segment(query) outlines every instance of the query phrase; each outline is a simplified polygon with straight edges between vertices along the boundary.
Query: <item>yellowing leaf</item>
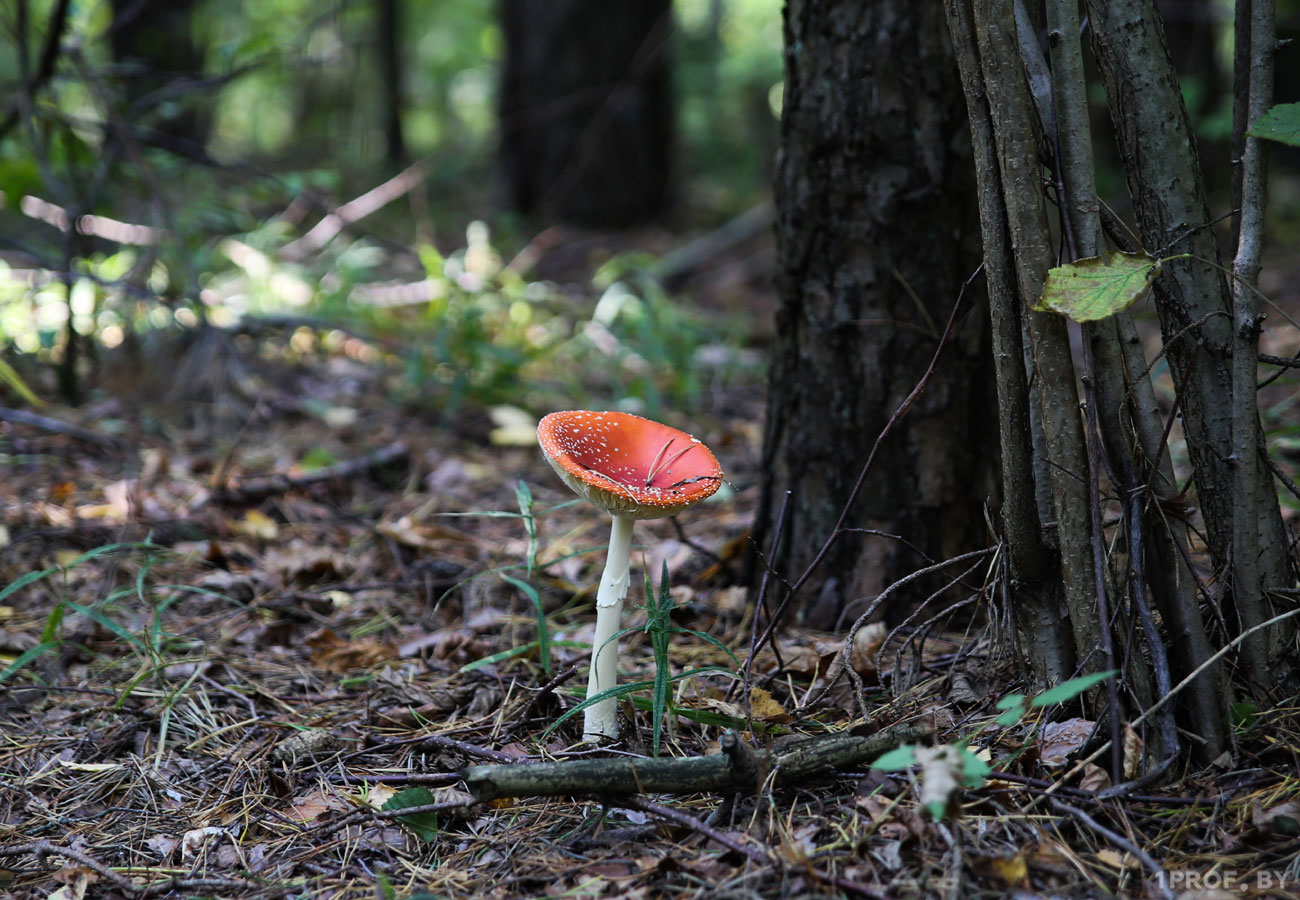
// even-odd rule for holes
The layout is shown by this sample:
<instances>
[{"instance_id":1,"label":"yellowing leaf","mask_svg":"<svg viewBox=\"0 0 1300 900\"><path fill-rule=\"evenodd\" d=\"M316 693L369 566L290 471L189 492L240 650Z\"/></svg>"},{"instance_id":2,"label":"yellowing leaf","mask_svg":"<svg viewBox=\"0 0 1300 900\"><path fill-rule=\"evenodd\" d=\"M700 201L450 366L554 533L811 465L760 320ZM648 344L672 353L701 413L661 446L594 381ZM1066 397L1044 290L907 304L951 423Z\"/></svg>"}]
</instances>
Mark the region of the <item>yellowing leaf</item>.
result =
<instances>
[{"instance_id":1,"label":"yellowing leaf","mask_svg":"<svg viewBox=\"0 0 1300 900\"><path fill-rule=\"evenodd\" d=\"M521 408L507 405L498 405L488 409L488 414L494 426L489 437L493 444L504 446L531 446L537 443L537 419Z\"/></svg>"},{"instance_id":2,"label":"yellowing leaf","mask_svg":"<svg viewBox=\"0 0 1300 900\"><path fill-rule=\"evenodd\" d=\"M89 773L111 771L117 769L122 768L121 764L115 763L80 763L68 760L59 760L59 765L67 769Z\"/></svg>"},{"instance_id":3,"label":"yellowing leaf","mask_svg":"<svg viewBox=\"0 0 1300 900\"><path fill-rule=\"evenodd\" d=\"M1133 867L1138 864L1138 860L1128 852L1122 853L1111 848L1101 848L1096 855L1097 859L1104 864L1116 870L1122 870Z\"/></svg>"},{"instance_id":4,"label":"yellowing leaf","mask_svg":"<svg viewBox=\"0 0 1300 900\"><path fill-rule=\"evenodd\" d=\"M1140 771L1144 752L1144 742L1133 727L1126 722L1123 727L1122 740L1122 757L1123 773L1126 780L1136 778Z\"/></svg>"},{"instance_id":5,"label":"yellowing leaf","mask_svg":"<svg viewBox=\"0 0 1300 900\"><path fill-rule=\"evenodd\" d=\"M760 687L752 687L750 697L751 714L758 719L779 724L786 724L794 720L780 702L775 699L768 691Z\"/></svg>"},{"instance_id":6,"label":"yellowing leaf","mask_svg":"<svg viewBox=\"0 0 1300 900\"><path fill-rule=\"evenodd\" d=\"M382 809L385 803L398 793L395 789L383 784L373 784L368 789L364 801L368 805L376 809Z\"/></svg>"},{"instance_id":7,"label":"yellowing leaf","mask_svg":"<svg viewBox=\"0 0 1300 900\"><path fill-rule=\"evenodd\" d=\"M1016 886L1028 886L1028 865L1022 852L1010 857L993 857L987 860L993 873L1007 885Z\"/></svg>"},{"instance_id":8,"label":"yellowing leaf","mask_svg":"<svg viewBox=\"0 0 1300 900\"><path fill-rule=\"evenodd\" d=\"M278 535L278 524L267 515L255 509L249 509L241 520L236 520L229 523L232 532L250 537L259 538L265 540L274 540Z\"/></svg>"},{"instance_id":9,"label":"yellowing leaf","mask_svg":"<svg viewBox=\"0 0 1300 900\"><path fill-rule=\"evenodd\" d=\"M1040 311L1056 311L1079 323L1104 319L1127 307L1144 295L1161 272L1161 261L1144 252L1128 253L1115 251L1100 257L1085 258L1050 270L1045 281L1041 298L1033 308Z\"/></svg>"},{"instance_id":10,"label":"yellowing leaf","mask_svg":"<svg viewBox=\"0 0 1300 900\"><path fill-rule=\"evenodd\" d=\"M81 555L81 551L74 549L61 549L54 552L54 560L59 566L66 567L72 565Z\"/></svg>"}]
</instances>

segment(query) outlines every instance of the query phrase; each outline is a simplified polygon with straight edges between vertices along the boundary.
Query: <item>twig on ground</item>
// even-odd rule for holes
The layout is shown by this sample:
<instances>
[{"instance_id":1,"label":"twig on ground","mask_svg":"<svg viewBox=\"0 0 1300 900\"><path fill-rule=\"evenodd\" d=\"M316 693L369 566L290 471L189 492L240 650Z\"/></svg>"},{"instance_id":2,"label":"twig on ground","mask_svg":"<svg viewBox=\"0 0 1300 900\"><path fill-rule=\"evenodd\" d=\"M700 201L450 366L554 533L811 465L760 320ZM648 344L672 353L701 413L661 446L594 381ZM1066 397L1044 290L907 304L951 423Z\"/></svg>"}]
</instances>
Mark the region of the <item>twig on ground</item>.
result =
<instances>
[{"instance_id":1,"label":"twig on ground","mask_svg":"<svg viewBox=\"0 0 1300 900\"><path fill-rule=\"evenodd\" d=\"M867 737L843 733L795 741L767 752L757 752L751 757L742 751L687 758L616 758L569 760L559 762L468 767L461 773L470 792L480 801L509 797L562 796L625 796L643 793L695 793L756 788L765 773L772 772L777 782L788 783L824 771L857 765L910 741L919 740L931 732L915 725L897 725Z\"/></svg>"},{"instance_id":2,"label":"twig on ground","mask_svg":"<svg viewBox=\"0 0 1300 900\"><path fill-rule=\"evenodd\" d=\"M499 762L518 764L518 760L508 754L438 735L427 735L420 738L420 743L431 744L441 748L454 750L468 756L492 760Z\"/></svg>"},{"instance_id":3,"label":"twig on ground","mask_svg":"<svg viewBox=\"0 0 1300 900\"><path fill-rule=\"evenodd\" d=\"M1099 823L1084 811L1060 800L1052 799L1052 805L1080 822L1086 827L1119 848L1127 852L1140 861L1155 877L1158 891L1167 900L1172 900L1175 894L1166 886L1167 882L1163 868L1148 854L1134 842Z\"/></svg>"},{"instance_id":4,"label":"twig on ground","mask_svg":"<svg viewBox=\"0 0 1300 900\"><path fill-rule=\"evenodd\" d=\"M343 481L377 469L382 469L407 459L409 451L404 442L397 441L361 456L332 465L294 475L279 474L249 477L218 488L213 496L220 502L244 503L262 499L271 495L334 481Z\"/></svg>"},{"instance_id":5,"label":"twig on ground","mask_svg":"<svg viewBox=\"0 0 1300 900\"><path fill-rule=\"evenodd\" d=\"M761 865L771 864L772 859L767 851L737 835L722 831L698 819L683 811L648 800L642 797L630 797L619 801L621 806L637 810L680 825L697 832L728 849L743 855L752 861Z\"/></svg>"},{"instance_id":6,"label":"twig on ground","mask_svg":"<svg viewBox=\"0 0 1300 900\"><path fill-rule=\"evenodd\" d=\"M577 667L571 667L558 673L538 689L536 693L531 697L518 716L518 721L526 721L539 704L547 697L553 695L555 691L577 673Z\"/></svg>"},{"instance_id":7,"label":"twig on ground","mask_svg":"<svg viewBox=\"0 0 1300 900\"><path fill-rule=\"evenodd\" d=\"M102 878L113 883L120 889L133 894L139 893L140 889L130 881L94 858L74 849L57 845L48 840L40 840L34 842L6 847L0 847L0 857L24 855L35 855L39 861L50 855L59 856L73 861L94 872Z\"/></svg>"},{"instance_id":8,"label":"twig on ground","mask_svg":"<svg viewBox=\"0 0 1300 900\"><path fill-rule=\"evenodd\" d=\"M121 444L113 438L98 432L52 418L29 412L0 406L0 421L5 421L32 426L47 432L69 436L82 441L117 450L123 449Z\"/></svg>"},{"instance_id":9,"label":"twig on ground","mask_svg":"<svg viewBox=\"0 0 1300 900\"><path fill-rule=\"evenodd\" d=\"M156 882L140 885L127 878L90 856L74 849L57 845L48 840L40 840L31 843L0 847L0 858L31 854L40 859L50 855L66 858L94 872L100 877L110 882L118 889L129 895L142 897L177 890L211 888L254 891L263 890L264 886L254 882L237 879L215 878L167 878Z\"/></svg>"}]
</instances>

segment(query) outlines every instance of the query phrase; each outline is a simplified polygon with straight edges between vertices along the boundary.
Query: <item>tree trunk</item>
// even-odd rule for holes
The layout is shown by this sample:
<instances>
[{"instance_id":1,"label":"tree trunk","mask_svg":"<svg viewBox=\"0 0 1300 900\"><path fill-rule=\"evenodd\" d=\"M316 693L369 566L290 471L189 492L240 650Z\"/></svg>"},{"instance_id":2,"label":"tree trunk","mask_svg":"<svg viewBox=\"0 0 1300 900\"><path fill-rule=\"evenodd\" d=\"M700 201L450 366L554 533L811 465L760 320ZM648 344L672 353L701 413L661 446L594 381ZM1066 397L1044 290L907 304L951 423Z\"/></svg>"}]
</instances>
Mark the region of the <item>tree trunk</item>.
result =
<instances>
[{"instance_id":1,"label":"tree trunk","mask_svg":"<svg viewBox=\"0 0 1300 900\"><path fill-rule=\"evenodd\" d=\"M210 113L208 95L196 93L188 83L202 76L202 56L193 39L193 0L112 0L111 46L114 59L121 68L121 82L129 123L145 125L168 136L202 146L207 139Z\"/></svg>"},{"instance_id":2,"label":"tree trunk","mask_svg":"<svg viewBox=\"0 0 1300 900\"><path fill-rule=\"evenodd\" d=\"M514 209L576 224L600 227L620 227L650 220L664 210L667 202L672 122L672 106L668 65L668 39L672 25L670 0L641 0L635 3L609 3L598 0L501 0L500 14L505 40L505 56L500 96L499 161L508 201Z\"/></svg>"},{"instance_id":3,"label":"tree trunk","mask_svg":"<svg viewBox=\"0 0 1300 900\"><path fill-rule=\"evenodd\" d=\"M780 545L768 564L793 581L833 536L860 470L880 432L925 371L964 281L978 267L979 251L969 146L962 100L939 3L790 0L785 9L786 78L780 161L776 181L780 302L771 370L764 452L765 483L756 518L755 542L765 555L776 537ZM907 540L841 532L801 598L804 622L830 628L857 604L925 563L915 548L942 559L984 541L983 504L990 492L993 398L983 310L965 315L930 384L878 451L873 471L842 522L847 529L877 529ZM782 535L774 534L786 491L790 498Z\"/></svg>"},{"instance_id":4,"label":"tree trunk","mask_svg":"<svg viewBox=\"0 0 1300 900\"><path fill-rule=\"evenodd\" d=\"M403 100L403 55L401 49L401 8L399 0L376 0L375 13L375 41L381 79L382 110L386 149L386 159L393 171L399 169L405 164L407 155L402 124Z\"/></svg>"},{"instance_id":5,"label":"tree trunk","mask_svg":"<svg viewBox=\"0 0 1300 900\"><path fill-rule=\"evenodd\" d=\"M1093 40L1106 88L1144 243L1149 251L1169 254L1190 253L1201 259L1167 263L1154 293L1175 382L1185 386L1178 397L1201 509L1206 522L1210 551L1219 569L1229 568L1234 544L1234 505L1243 498L1234 487L1232 346L1234 332L1226 283L1216 265L1219 261L1196 150L1174 70L1165 49L1161 23L1150 0L1089 0ZM1293 586L1288 560L1289 548L1270 471L1259 465L1254 488L1259 508L1251 543L1257 547L1259 585L1265 593ZM1260 689L1290 683L1297 677L1297 662L1288 651L1297 632L1292 620L1249 642L1242 659ZM1234 631L1258 624L1275 612L1266 598L1252 591L1234 597L1237 613Z\"/></svg>"}]
</instances>

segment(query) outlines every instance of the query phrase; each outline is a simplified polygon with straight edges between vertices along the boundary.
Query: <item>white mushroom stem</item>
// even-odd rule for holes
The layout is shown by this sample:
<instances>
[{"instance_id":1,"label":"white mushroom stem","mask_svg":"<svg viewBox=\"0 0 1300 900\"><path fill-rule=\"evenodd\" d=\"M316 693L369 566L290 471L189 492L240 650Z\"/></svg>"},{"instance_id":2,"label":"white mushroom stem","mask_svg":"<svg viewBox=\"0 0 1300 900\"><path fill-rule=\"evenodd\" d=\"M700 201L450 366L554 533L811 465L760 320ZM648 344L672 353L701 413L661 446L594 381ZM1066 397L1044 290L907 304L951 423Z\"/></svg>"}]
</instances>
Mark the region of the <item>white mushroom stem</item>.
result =
<instances>
[{"instance_id":1,"label":"white mushroom stem","mask_svg":"<svg viewBox=\"0 0 1300 900\"><path fill-rule=\"evenodd\" d=\"M587 697L593 697L615 686L617 682L618 642L612 638L620 629L623 601L627 594L630 580L630 550L634 522L632 518L614 514L606 564L600 583L596 599L597 615ZM589 740L618 739L617 700L611 697L585 708L584 737Z\"/></svg>"}]
</instances>

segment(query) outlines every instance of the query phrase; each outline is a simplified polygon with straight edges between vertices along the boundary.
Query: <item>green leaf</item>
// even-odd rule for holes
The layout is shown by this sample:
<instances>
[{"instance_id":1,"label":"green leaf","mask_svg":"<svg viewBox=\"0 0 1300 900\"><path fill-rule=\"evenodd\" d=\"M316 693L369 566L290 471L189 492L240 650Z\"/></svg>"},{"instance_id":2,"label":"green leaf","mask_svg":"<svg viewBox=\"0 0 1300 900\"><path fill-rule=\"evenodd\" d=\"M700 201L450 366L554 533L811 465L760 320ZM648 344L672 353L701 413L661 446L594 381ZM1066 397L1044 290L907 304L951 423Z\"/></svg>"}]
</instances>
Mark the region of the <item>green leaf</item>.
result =
<instances>
[{"instance_id":1,"label":"green leaf","mask_svg":"<svg viewBox=\"0 0 1300 900\"><path fill-rule=\"evenodd\" d=\"M1250 728L1260 716L1257 706L1252 701L1230 703L1229 708L1229 719L1235 730L1244 731Z\"/></svg>"},{"instance_id":2,"label":"green leaf","mask_svg":"<svg viewBox=\"0 0 1300 900\"><path fill-rule=\"evenodd\" d=\"M1162 261L1143 252L1127 253L1116 251L1103 256L1086 258L1050 270L1045 281L1041 298L1033 308L1039 311L1056 311L1079 323L1104 319L1127 307L1144 295L1160 272Z\"/></svg>"},{"instance_id":3,"label":"green leaf","mask_svg":"<svg viewBox=\"0 0 1300 900\"><path fill-rule=\"evenodd\" d=\"M410 828L423 842L430 843L436 839L439 829L437 813L426 811L408 815L396 816L395 820ZM391 797L382 807L382 811L391 811L429 805L437 802L430 790L422 786L404 790Z\"/></svg>"},{"instance_id":4,"label":"green leaf","mask_svg":"<svg viewBox=\"0 0 1300 900\"><path fill-rule=\"evenodd\" d=\"M435 246L431 244L421 244L418 249L418 255L428 278L432 280L442 278L445 270L445 259Z\"/></svg>"},{"instance_id":5,"label":"green leaf","mask_svg":"<svg viewBox=\"0 0 1300 900\"><path fill-rule=\"evenodd\" d=\"M1252 128L1247 132L1248 136L1275 141L1293 146L1300 147L1300 102L1276 105L1257 120Z\"/></svg>"},{"instance_id":6,"label":"green leaf","mask_svg":"<svg viewBox=\"0 0 1300 900\"><path fill-rule=\"evenodd\" d=\"M1010 727L1018 723L1023 716L1027 698L1022 694L1010 694L997 701L996 708L1004 711L995 721L999 727Z\"/></svg>"},{"instance_id":7,"label":"green leaf","mask_svg":"<svg viewBox=\"0 0 1300 900\"><path fill-rule=\"evenodd\" d=\"M1095 685L1117 674L1119 670L1108 670L1074 678L1061 683L1037 695L1029 702L1032 707L1041 707L1066 702L1081 694Z\"/></svg>"},{"instance_id":8,"label":"green leaf","mask_svg":"<svg viewBox=\"0 0 1300 900\"><path fill-rule=\"evenodd\" d=\"M985 780L992 770L988 763L964 746L961 751L962 784L968 788L978 788L983 786Z\"/></svg>"},{"instance_id":9,"label":"green leaf","mask_svg":"<svg viewBox=\"0 0 1300 900\"><path fill-rule=\"evenodd\" d=\"M915 745L904 745L880 756L871 764L871 768L883 771L898 771L910 768L917 764Z\"/></svg>"}]
</instances>

